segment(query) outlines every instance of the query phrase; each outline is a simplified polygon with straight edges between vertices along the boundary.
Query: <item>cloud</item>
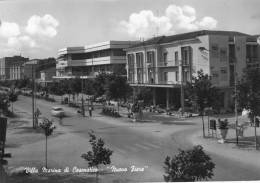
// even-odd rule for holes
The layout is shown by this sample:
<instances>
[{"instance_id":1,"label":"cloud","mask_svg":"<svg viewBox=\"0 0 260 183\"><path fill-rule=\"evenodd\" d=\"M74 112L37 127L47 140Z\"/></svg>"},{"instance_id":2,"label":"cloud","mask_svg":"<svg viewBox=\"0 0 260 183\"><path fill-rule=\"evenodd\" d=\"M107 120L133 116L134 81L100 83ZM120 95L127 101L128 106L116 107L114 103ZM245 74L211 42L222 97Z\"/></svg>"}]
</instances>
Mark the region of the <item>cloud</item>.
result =
<instances>
[{"instance_id":1,"label":"cloud","mask_svg":"<svg viewBox=\"0 0 260 183\"><path fill-rule=\"evenodd\" d=\"M26 36L10 37L8 40L7 46L8 45L10 47L20 48L24 47L31 48L35 48L37 45L35 41L35 39L34 41L31 37L24 35Z\"/></svg>"},{"instance_id":2,"label":"cloud","mask_svg":"<svg viewBox=\"0 0 260 183\"><path fill-rule=\"evenodd\" d=\"M181 7L173 4L167 7L163 16L155 16L151 10L143 10L138 13L133 13L130 15L128 21L124 20L119 23L119 27L121 31L126 32L130 35L136 37L151 37L157 33L161 35L165 35L184 32L197 30L202 29L213 29L217 27L217 20L210 16L206 16L198 20L196 15L196 11L193 7L185 5Z\"/></svg>"},{"instance_id":3,"label":"cloud","mask_svg":"<svg viewBox=\"0 0 260 183\"><path fill-rule=\"evenodd\" d=\"M159 32L163 34L165 34L171 30L172 29L172 25L170 22L169 18L164 16L162 17L156 17L151 10L144 10L139 13L134 13L129 17L129 21L123 21L120 23L123 28L131 35L136 35L140 37L145 37L146 35L150 35L155 32L155 31L157 28Z\"/></svg>"},{"instance_id":4,"label":"cloud","mask_svg":"<svg viewBox=\"0 0 260 183\"><path fill-rule=\"evenodd\" d=\"M39 15L34 15L30 17L27 23L27 25L25 29L28 34L32 35L49 37L50 38L55 37L57 34L57 28L59 24L58 20L55 19L55 18L48 14L47 14L42 17L38 16Z\"/></svg>"},{"instance_id":5,"label":"cloud","mask_svg":"<svg viewBox=\"0 0 260 183\"><path fill-rule=\"evenodd\" d=\"M20 35L21 34L19 25L16 23L10 22L6 22L2 21L4 22L0 22L0 37L7 38Z\"/></svg>"},{"instance_id":6,"label":"cloud","mask_svg":"<svg viewBox=\"0 0 260 183\"><path fill-rule=\"evenodd\" d=\"M40 50L45 49L46 41L47 41L57 35L57 28L60 22L50 15L47 14L41 17L37 15L34 15L29 18L25 26L20 26L16 23L3 21L0 20L0 56L5 56L7 55L11 56L11 55L23 52L24 53L31 53L36 52Z\"/></svg>"},{"instance_id":7,"label":"cloud","mask_svg":"<svg viewBox=\"0 0 260 183\"><path fill-rule=\"evenodd\" d=\"M205 17L199 22L197 22L198 26L202 28L209 29L213 29L217 27L217 22L214 18L210 17Z\"/></svg>"}]
</instances>

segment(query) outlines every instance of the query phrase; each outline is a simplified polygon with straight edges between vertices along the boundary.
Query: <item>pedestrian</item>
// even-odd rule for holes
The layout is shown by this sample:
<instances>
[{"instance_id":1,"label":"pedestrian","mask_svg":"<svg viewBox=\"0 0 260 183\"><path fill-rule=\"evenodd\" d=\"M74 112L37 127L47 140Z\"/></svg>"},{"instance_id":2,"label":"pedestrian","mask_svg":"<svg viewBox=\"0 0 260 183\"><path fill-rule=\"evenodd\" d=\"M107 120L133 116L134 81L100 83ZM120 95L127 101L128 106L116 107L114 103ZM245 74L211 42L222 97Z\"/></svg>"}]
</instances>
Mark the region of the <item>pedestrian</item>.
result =
<instances>
[{"instance_id":1,"label":"pedestrian","mask_svg":"<svg viewBox=\"0 0 260 183\"><path fill-rule=\"evenodd\" d=\"M92 113L93 107L91 106L89 106L89 117L92 117Z\"/></svg>"}]
</instances>

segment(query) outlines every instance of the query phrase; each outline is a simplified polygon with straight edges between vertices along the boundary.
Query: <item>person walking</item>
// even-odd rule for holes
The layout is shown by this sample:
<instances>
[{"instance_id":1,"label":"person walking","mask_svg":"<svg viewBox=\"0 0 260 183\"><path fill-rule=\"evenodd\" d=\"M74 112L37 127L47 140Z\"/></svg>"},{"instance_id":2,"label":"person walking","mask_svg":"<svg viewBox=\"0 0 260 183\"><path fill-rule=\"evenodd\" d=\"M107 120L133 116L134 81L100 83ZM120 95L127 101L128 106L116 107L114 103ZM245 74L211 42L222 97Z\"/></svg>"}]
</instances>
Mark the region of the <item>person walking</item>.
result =
<instances>
[{"instance_id":1,"label":"person walking","mask_svg":"<svg viewBox=\"0 0 260 183\"><path fill-rule=\"evenodd\" d=\"M89 117L92 117L92 112L93 108L91 104L89 107Z\"/></svg>"}]
</instances>

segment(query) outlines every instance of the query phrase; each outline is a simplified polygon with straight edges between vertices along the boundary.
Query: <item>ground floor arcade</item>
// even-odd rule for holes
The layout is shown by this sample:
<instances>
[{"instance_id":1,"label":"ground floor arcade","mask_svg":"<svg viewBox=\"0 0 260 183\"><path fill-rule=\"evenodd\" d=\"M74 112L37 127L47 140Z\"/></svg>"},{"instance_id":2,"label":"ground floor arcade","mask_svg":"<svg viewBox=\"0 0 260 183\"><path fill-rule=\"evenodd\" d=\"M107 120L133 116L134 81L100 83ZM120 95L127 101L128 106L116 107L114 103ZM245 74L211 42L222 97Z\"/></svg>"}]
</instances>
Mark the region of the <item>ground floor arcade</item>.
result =
<instances>
[{"instance_id":1,"label":"ground floor arcade","mask_svg":"<svg viewBox=\"0 0 260 183\"><path fill-rule=\"evenodd\" d=\"M133 90L133 96L136 97L141 91L145 89L146 91L145 97L146 103L155 106L159 106L163 108L168 109L178 110L181 106L181 91L180 87L164 87L144 86L132 86ZM233 88L219 88L220 95L219 100L219 104L218 104L221 110L222 111L226 112L230 112L234 111L234 103L233 92ZM188 99L188 96L184 96L184 107L187 109L191 107L191 105ZM149 95L148 97L146 96Z\"/></svg>"}]
</instances>

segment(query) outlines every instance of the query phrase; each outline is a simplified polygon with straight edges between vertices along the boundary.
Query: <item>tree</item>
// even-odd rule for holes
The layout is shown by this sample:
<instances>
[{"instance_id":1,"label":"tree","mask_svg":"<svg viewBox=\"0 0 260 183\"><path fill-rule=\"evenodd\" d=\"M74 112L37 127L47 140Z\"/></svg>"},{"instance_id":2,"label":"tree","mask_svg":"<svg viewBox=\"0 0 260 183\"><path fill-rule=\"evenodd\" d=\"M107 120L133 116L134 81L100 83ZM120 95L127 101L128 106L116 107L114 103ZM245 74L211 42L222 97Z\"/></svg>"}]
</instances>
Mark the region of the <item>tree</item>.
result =
<instances>
[{"instance_id":1,"label":"tree","mask_svg":"<svg viewBox=\"0 0 260 183\"><path fill-rule=\"evenodd\" d=\"M145 105L150 105L152 104L153 92L151 88L143 87L137 92L137 100L143 100Z\"/></svg>"},{"instance_id":2,"label":"tree","mask_svg":"<svg viewBox=\"0 0 260 183\"><path fill-rule=\"evenodd\" d=\"M104 164L102 165L107 165L111 163L110 157L112 154L114 152L109 149L104 147L105 144L102 138L97 139L93 132L92 132L88 134L91 136L89 141L92 147L92 151L88 151L87 154L82 154L81 157L87 161L88 161L88 166L97 168L96 177L96 182L98 182L98 178L99 170L98 172L99 165Z\"/></svg>"},{"instance_id":3,"label":"tree","mask_svg":"<svg viewBox=\"0 0 260 183\"><path fill-rule=\"evenodd\" d=\"M246 109L250 111L250 115L252 118L254 123L255 129L255 146L257 150L257 142L256 123L256 116L260 116L260 68L248 68L244 70L244 74L242 78L238 83L237 92L237 96L234 96L238 98L238 103L240 107Z\"/></svg>"},{"instance_id":4,"label":"tree","mask_svg":"<svg viewBox=\"0 0 260 183\"><path fill-rule=\"evenodd\" d=\"M11 90L8 95L9 101L11 102L12 110L12 114L13 112L13 102L17 101L18 97L14 90Z\"/></svg>"},{"instance_id":5,"label":"tree","mask_svg":"<svg viewBox=\"0 0 260 183\"><path fill-rule=\"evenodd\" d=\"M113 75L110 75L109 79L106 84L106 94L109 99L113 99L117 101L120 101L118 100L122 99L126 100L126 98L128 94L131 90L129 85L125 77L112 74ZM119 110L119 104L118 106L118 112Z\"/></svg>"},{"instance_id":6,"label":"tree","mask_svg":"<svg viewBox=\"0 0 260 183\"><path fill-rule=\"evenodd\" d=\"M95 93L94 86L93 88L94 82L94 80L92 79L86 79L88 80L84 80L84 87L85 85L84 89L84 93L88 95L94 95Z\"/></svg>"},{"instance_id":7,"label":"tree","mask_svg":"<svg viewBox=\"0 0 260 183\"><path fill-rule=\"evenodd\" d=\"M103 73L99 74L95 79L93 84L93 88L95 92L96 97L97 96L101 96L104 95L106 90L105 89L105 85L106 87L107 80L109 76L109 74Z\"/></svg>"},{"instance_id":8,"label":"tree","mask_svg":"<svg viewBox=\"0 0 260 183\"><path fill-rule=\"evenodd\" d=\"M56 127L53 125L53 121L50 120L46 118L43 118L43 120L41 124L40 122L40 127L44 130L45 138L46 136L45 151L46 149L45 154L45 165L47 169L47 137L51 135L52 135L53 131Z\"/></svg>"},{"instance_id":9,"label":"tree","mask_svg":"<svg viewBox=\"0 0 260 183\"><path fill-rule=\"evenodd\" d=\"M207 107L213 107L218 103L219 97L219 93L217 89L213 86L208 75L206 74L205 76L202 70L201 70L197 72L197 77L193 77L191 83L187 83L186 89L185 90L188 97L191 101L195 103L202 118L203 137L205 137L205 133L204 116L204 109Z\"/></svg>"},{"instance_id":10,"label":"tree","mask_svg":"<svg viewBox=\"0 0 260 183\"><path fill-rule=\"evenodd\" d=\"M73 79L71 85L72 86L71 89L72 87L73 100L75 99L75 93L77 95L77 99L80 92L81 92L83 88L82 87L82 81L83 83L82 79L78 78L74 78L76 79Z\"/></svg>"},{"instance_id":11,"label":"tree","mask_svg":"<svg viewBox=\"0 0 260 183\"><path fill-rule=\"evenodd\" d=\"M16 83L17 88L21 89L22 88L26 87L29 88L31 84L31 82L29 78L24 78L20 80L15 81L17 82Z\"/></svg>"},{"instance_id":12,"label":"tree","mask_svg":"<svg viewBox=\"0 0 260 183\"><path fill-rule=\"evenodd\" d=\"M2 110L3 114L7 114L8 112L8 108L10 105L8 95L4 93L0 93L0 109ZM0 110L0 114L1 116L1 112Z\"/></svg>"},{"instance_id":13,"label":"tree","mask_svg":"<svg viewBox=\"0 0 260 183\"><path fill-rule=\"evenodd\" d=\"M166 167L164 167L166 175L164 175L164 180L167 182L180 181L184 182L185 181L199 181L211 179L214 174L213 173L213 169L215 168L215 164L212 162L210 157L203 151L203 147L199 145L193 148L193 149L185 151L183 150L179 150L179 154L177 155L173 158L171 159L168 155L166 158L164 163Z\"/></svg>"}]
</instances>

